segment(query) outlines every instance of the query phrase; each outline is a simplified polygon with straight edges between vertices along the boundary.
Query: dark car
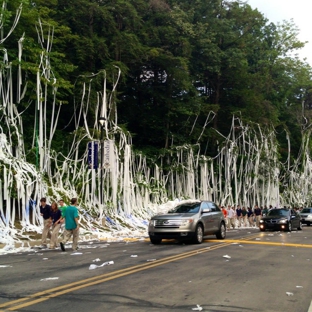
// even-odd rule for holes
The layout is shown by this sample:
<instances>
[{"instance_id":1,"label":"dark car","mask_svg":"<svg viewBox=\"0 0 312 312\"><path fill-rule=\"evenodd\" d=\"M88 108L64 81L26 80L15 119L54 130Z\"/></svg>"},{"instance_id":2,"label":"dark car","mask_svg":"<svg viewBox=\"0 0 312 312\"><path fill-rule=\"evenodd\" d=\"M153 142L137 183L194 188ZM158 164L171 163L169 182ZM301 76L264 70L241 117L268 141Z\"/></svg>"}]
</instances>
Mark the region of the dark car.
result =
<instances>
[{"instance_id":1,"label":"dark car","mask_svg":"<svg viewBox=\"0 0 312 312\"><path fill-rule=\"evenodd\" d=\"M302 224L306 224L308 227L312 222L312 208L310 207L306 208L303 208L301 212L300 211L301 220Z\"/></svg>"},{"instance_id":2,"label":"dark car","mask_svg":"<svg viewBox=\"0 0 312 312\"><path fill-rule=\"evenodd\" d=\"M191 240L198 244L202 243L204 236L213 234L220 239L224 239L226 235L226 229L224 215L218 206L214 203L210 201L186 201L180 204L166 214L153 216L149 222L148 233L152 244L160 244L163 239Z\"/></svg>"},{"instance_id":3,"label":"dark car","mask_svg":"<svg viewBox=\"0 0 312 312\"><path fill-rule=\"evenodd\" d=\"M294 210L293 209L289 209L283 208L280 209L276 208L278 209L273 209L269 210L268 214L261 219L260 222L260 226L259 224L260 231L271 230L275 230L292 231L292 229L302 230L302 224L300 215Z\"/></svg>"}]
</instances>

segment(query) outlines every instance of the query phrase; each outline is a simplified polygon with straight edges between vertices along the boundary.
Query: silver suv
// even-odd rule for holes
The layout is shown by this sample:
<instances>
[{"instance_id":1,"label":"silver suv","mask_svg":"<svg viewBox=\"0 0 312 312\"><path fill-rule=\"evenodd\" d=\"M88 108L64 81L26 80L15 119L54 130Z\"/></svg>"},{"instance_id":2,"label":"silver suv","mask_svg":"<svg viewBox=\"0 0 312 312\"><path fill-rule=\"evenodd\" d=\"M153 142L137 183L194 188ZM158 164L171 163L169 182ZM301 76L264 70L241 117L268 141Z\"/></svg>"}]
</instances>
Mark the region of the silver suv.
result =
<instances>
[{"instance_id":1,"label":"silver suv","mask_svg":"<svg viewBox=\"0 0 312 312\"><path fill-rule=\"evenodd\" d=\"M303 208L300 213L301 220L302 224L306 224L309 227L312 222L312 208Z\"/></svg>"},{"instance_id":2,"label":"silver suv","mask_svg":"<svg viewBox=\"0 0 312 312\"><path fill-rule=\"evenodd\" d=\"M163 239L172 239L185 240L187 239L199 244L203 242L203 237L207 235L215 235L219 239L224 239L226 235L226 229L224 216L221 210L214 202L208 201L201 201L186 201L180 204L171 210L166 214L153 216L149 223L148 231L151 243L156 244L160 244Z\"/></svg>"}]
</instances>

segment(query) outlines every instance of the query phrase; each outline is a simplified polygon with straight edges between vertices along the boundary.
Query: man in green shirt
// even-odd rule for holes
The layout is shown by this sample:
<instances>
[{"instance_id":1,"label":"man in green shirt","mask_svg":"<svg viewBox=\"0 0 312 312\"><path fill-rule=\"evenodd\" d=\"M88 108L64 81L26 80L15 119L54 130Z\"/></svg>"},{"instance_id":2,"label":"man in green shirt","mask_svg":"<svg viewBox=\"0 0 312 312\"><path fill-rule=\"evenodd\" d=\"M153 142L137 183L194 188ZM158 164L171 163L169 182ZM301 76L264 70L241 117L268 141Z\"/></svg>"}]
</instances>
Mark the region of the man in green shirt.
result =
<instances>
[{"instance_id":1,"label":"man in green shirt","mask_svg":"<svg viewBox=\"0 0 312 312\"><path fill-rule=\"evenodd\" d=\"M62 216L63 217L64 217L65 211L67 207L67 204L66 206L63 199L60 199L59 202L59 209L61 210Z\"/></svg>"},{"instance_id":2,"label":"man in green shirt","mask_svg":"<svg viewBox=\"0 0 312 312\"><path fill-rule=\"evenodd\" d=\"M68 240L73 236L73 250L77 250L78 248L79 227L78 218L78 210L76 206L77 206L78 202L77 198L72 198L71 201L71 205L66 207L63 217L65 220L65 226L64 237L62 241L60 242L61 250L65 252L65 245Z\"/></svg>"}]
</instances>

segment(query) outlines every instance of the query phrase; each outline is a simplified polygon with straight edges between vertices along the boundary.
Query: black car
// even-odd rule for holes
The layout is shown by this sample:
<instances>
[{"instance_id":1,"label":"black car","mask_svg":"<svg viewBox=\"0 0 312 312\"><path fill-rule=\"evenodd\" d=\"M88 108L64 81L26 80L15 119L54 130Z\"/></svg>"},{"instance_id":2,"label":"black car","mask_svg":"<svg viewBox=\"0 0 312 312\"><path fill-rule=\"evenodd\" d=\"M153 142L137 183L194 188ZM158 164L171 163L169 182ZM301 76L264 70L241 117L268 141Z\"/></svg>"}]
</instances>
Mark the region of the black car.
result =
<instances>
[{"instance_id":1,"label":"black car","mask_svg":"<svg viewBox=\"0 0 312 312\"><path fill-rule=\"evenodd\" d=\"M259 224L260 231L271 230L275 230L292 231L292 229L302 230L302 224L300 215L292 209L281 208L281 209L276 208L278 209L273 209L269 210L268 214L261 219L260 222L260 226Z\"/></svg>"}]
</instances>

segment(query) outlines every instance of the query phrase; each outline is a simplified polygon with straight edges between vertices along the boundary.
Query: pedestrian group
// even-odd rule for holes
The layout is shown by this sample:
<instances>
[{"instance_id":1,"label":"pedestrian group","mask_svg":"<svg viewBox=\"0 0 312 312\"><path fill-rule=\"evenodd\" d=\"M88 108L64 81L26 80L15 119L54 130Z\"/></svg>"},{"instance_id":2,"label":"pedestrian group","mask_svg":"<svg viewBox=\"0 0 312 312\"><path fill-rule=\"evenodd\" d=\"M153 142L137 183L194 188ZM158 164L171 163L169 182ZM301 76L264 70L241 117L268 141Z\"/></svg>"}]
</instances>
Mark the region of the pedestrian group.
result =
<instances>
[{"instance_id":1,"label":"pedestrian group","mask_svg":"<svg viewBox=\"0 0 312 312\"><path fill-rule=\"evenodd\" d=\"M270 209L274 209L272 205L268 206L270 207L265 206L261 206L255 205L253 209L251 207L247 207L238 205L233 205L235 206L228 205L227 208L224 206L220 206L226 220L227 228L228 229L239 227L259 227L261 218L267 214Z\"/></svg>"},{"instance_id":2,"label":"pedestrian group","mask_svg":"<svg viewBox=\"0 0 312 312\"><path fill-rule=\"evenodd\" d=\"M78 202L77 198L72 198L69 206L66 206L63 200L59 200L59 207L55 201L50 206L46 202L46 198L40 198L40 213L43 218L43 227L41 245L42 248L47 248L47 238L51 239L49 249L55 249L58 245L58 239L59 233L61 228L64 227L63 237L59 244L62 251L65 251L65 245L70 238L73 237L73 242L72 246L73 250L78 250L79 227Z\"/></svg>"}]
</instances>

